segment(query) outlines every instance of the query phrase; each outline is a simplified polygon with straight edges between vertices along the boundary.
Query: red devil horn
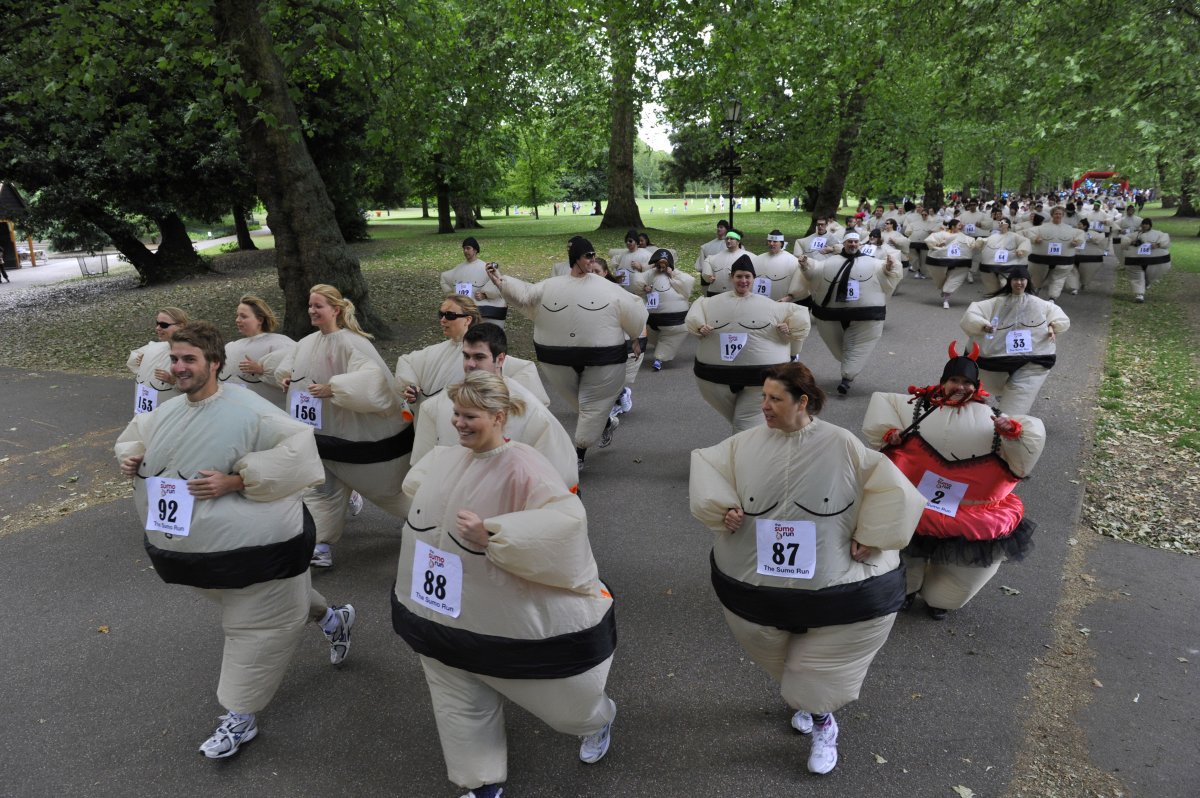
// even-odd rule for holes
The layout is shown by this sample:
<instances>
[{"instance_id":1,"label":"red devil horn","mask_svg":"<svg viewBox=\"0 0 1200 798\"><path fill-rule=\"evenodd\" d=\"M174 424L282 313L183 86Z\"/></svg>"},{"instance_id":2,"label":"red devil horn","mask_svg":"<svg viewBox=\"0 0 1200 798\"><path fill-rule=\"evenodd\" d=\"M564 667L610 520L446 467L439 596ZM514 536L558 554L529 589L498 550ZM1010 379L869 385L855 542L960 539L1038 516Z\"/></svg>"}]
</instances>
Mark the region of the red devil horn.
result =
<instances>
[{"instance_id":1,"label":"red devil horn","mask_svg":"<svg viewBox=\"0 0 1200 798\"><path fill-rule=\"evenodd\" d=\"M950 360L959 357L957 350L957 340L952 340L949 346L948 352Z\"/></svg>"},{"instance_id":2,"label":"red devil horn","mask_svg":"<svg viewBox=\"0 0 1200 798\"><path fill-rule=\"evenodd\" d=\"M973 342L971 351L968 358L975 362L978 358L980 353L980 348L977 342Z\"/></svg>"}]
</instances>

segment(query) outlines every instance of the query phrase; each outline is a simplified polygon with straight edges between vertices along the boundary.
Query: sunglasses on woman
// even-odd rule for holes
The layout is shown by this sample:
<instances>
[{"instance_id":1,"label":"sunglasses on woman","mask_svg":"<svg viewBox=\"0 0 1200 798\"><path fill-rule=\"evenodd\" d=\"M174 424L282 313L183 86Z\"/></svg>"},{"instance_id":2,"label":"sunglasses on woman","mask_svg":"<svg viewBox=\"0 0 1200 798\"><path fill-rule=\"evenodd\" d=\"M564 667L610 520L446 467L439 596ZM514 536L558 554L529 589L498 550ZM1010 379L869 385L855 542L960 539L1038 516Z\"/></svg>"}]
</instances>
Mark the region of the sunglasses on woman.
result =
<instances>
[{"instance_id":1,"label":"sunglasses on woman","mask_svg":"<svg viewBox=\"0 0 1200 798\"><path fill-rule=\"evenodd\" d=\"M438 315L439 319L451 320L451 321L464 318L470 318L470 314L451 312L453 311L443 311L439 310Z\"/></svg>"},{"instance_id":2,"label":"sunglasses on woman","mask_svg":"<svg viewBox=\"0 0 1200 798\"><path fill-rule=\"evenodd\" d=\"M156 326L162 329L166 329L175 324L175 322L168 322L156 321Z\"/></svg>"}]
</instances>

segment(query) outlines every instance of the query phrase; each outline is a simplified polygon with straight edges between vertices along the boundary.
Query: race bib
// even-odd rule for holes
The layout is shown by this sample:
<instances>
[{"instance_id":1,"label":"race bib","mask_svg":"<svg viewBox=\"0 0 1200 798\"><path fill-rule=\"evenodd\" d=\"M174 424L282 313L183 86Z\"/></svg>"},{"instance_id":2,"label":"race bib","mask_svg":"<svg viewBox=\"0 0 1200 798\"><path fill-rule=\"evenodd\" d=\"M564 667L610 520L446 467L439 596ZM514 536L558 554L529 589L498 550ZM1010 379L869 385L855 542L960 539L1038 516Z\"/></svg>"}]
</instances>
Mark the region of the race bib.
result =
<instances>
[{"instance_id":1,"label":"race bib","mask_svg":"<svg viewBox=\"0 0 1200 798\"><path fill-rule=\"evenodd\" d=\"M769 296L770 294L771 282L769 278L762 277L758 277L753 280L752 289L752 293L758 295Z\"/></svg>"},{"instance_id":2,"label":"race bib","mask_svg":"<svg viewBox=\"0 0 1200 798\"><path fill-rule=\"evenodd\" d=\"M658 308L660 303L660 294L656 291L651 291L645 295L645 304L648 310L654 310Z\"/></svg>"},{"instance_id":3,"label":"race bib","mask_svg":"<svg viewBox=\"0 0 1200 798\"><path fill-rule=\"evenodd\" d=\"M994 262L998 264L1006 264L1009 260L1009 252L1006 248L995 251Z\"/></svg>"},{"instance_id":4,"label":"race bib","mask_svg":"<svg viewBox=\"0 0 1200 798\"><path fill-rule=\"evenodd\" d=\"M816 529L814 522L806 521L756 519L757 574L798 579L812 579L815 574L816 553L815 548Z\"/></svg>"},{"instance_id":5,"label":"race bib","mask_svg":"<svg viewBox=\"0 0 1200 798\"><path fill-rule=\"evenodd\" d=\"M976 225L973 223L967 223L964 227L964 231L968 234L973 235L976 231Z\"/></svg>"},{"instance_id":6,"label":"race bib","mask_svg":"<svg viewBox=\"0 0 1200 798\"><path fill-rule=\"evenodd\" d=\"M1006 352L1009 354L1027 354L1032 352L1032 339L1029 331L1025 329L1014 329L1007 333L1006 338Z\"/></svg>"},{"instance_id":7,"label":"race bib","mask_svg":"<svg viewBox=\"0 0 1200 798\"><path fill-rule=\"evenodd\" d=\"M142 384L135 385L135 396L134 413L137 414L149 412L156 408L158 397L158 392L148 385Z\"/></svg>"},{"instance_id":8,"label":"race bib","mask_svg":"<svg viewBox=\"0 0 1200 798\"><path fill-rule=\"evenodd\" d=\"M1076 250L1080 252L1085 251L1087 244L1086 240L1076 245Z\"/></svg>"},{"instance_id":9,"label":"race bib","mask_svg":"<svg viewBox=\"0 0 1200 798\"><path fill-rule=\"evenodd\" d=\"M947 258L961 258L961 247L957 244L951 244L947 249Z\"/></svg>"},{"instance_id":10,"label":"race bib","mask_svg":"<svg viewBox=\"0 0 1200 798\"><path fill-rule=\"evenodd\" d=\"M847 286L846 301L858 301L860 298L860 285L859 281L850 278L847 282Z\"/></svg>"},{"instance_id":11,"label":"race bib","mask_svg":"<svg viewBox=\"0 0 1200 798\"><path fill-rule=\"evenodd\" d=\"M190 523L195 499L188 491L187 480L153 477L147 479L147 514L145 526L146 531L158 531L173 537L187 537L190 533Z\"/></svg>"},{"instance_id":12,"label":"race bib","mask_svg":"<svg viewBox=\"0 0 1200 798\"><path fill-rule=\"evenodd\" d=\"M1139 255L1150 255L1152 248L1152 244L1147 243L1143 243L1138 246L1137 253Z\"/></svg>"},{"instance_id":13,"label":"race bib","mask_svg":"<svg viewBox=\"0 0 1200 798\"><path fill-rule=\"evenodd\" d=\"M462 581L462 562L459 556L433 547L417 539L414 543L414 554L411 580L412 584L410 598L417 604L444 615L457 618L461 611Z\"/></svg>"},{"instance_id":14,"label":"race bib","mask_svg":"<svg viewBox=\"0 0 1200 798\"><path fill-rule=\"evenodd\" d=\"M819 251L823 249L827 246L827 239L819 237L811 240L809 247L810 251Z\"/></svg>"},{"instance_id":15,"label":"race bib","mask_svg":"<svg viewBox=\"0 0 1200 798\"><path fill-rule=\"evenodd\" d=\"M719 340L721 349L720 356L723 361L729 362L734 361L745 346L748 340L748 333L722 333Z\"/></svg>"},{"instance_id":16,"label":"race bib","mask_svg":"<svg viewBox=\"0 0 1200 798\"><path fill-rule=\"evenodd\" d=\"M940 476L930 471L926 471L917 487L922 496L927 499L926 508L951 517L956 515L959 505L968 488L968 484L953 481Z\"/></svg>"},{"instance_id":17,"label":"race bib","mask_svg":"<svg viewBox=\"0 0 1200 798\"><path fill-rule=\"evenodd\" d=\"M1094 220L1091 224L1091 229L1098 231L1104 231L1105 225L1103 222Z\"/></svg>"},{"instance_id":18,"label":"race bib","mask_svg":"<svg viewBox=\"0 0 1200 798\"><path fill-rule=\"evenodd\" d=\"M873 257L876 253L877 249L876 245L870 244L866 244L861 247L860 250L864 255L871 256Z\"/></svg>"},{"instance_id":19,"label":"race bib","mask_svg":"<svg viewBox=\"0 0 1200 798\"><path fill-rule=\"evenodd\" d=\"M1062 242L1050 242L1047 246L1047 254L1051 256L1058 256L1062 254Z\"/></svg>"},{"instance_id":20,"label":"race bib","mask_svg":"<svg viewBox=\"0 0 1200 798\"><path fill-rule=\"evenodd\" d=\"M631 282L630 273L627 269L620 269L615 273L618 275L620 283L623 287L629 287Z\"/></svg>"},{"instance_id":21,"label":"race bib","mask_svg":"<svg viewBox=\"0 0 1200 798\"><path fill-rule=\"evenodd\" d=\"M474 298L474 287L473 283L469 281L463 282L455 282L455 293L458 295Z\"/></svg>"},{"instance_id":22,"label":"race bib","mask_svg":"<svg viewBox=\"0 0 1200 798\"><path fill-rule=\"evenodd\" d=\"M290 409L292 417L317 429L322 429L322 404L320 399L305 391L297 391L292 394Z\"/></svg>"}]
</instances>

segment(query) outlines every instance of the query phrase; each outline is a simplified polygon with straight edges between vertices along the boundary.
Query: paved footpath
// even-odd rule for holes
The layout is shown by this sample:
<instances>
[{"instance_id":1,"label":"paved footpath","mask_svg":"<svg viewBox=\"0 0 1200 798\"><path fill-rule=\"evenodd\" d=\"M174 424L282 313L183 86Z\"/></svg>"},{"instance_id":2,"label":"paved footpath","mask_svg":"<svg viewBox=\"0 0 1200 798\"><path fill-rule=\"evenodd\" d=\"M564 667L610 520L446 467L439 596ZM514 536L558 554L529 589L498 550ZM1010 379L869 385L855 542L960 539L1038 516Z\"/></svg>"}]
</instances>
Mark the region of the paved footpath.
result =
<instances>
[{"instance_id":1,"label":"paved footpath","mask_svg":"<svg viewBox=\"0 0 1200 798\"><path fill-rule=\"evenodd\" d=\"M728 428L695 394L690 346L662 373L642 372L612 448L592 453L582 479L592 539L602 573L618 597L620 643L609 686L619 707L611 752L594 767L577 762L577 741L553 732L516 707L509 710L510 793L515 796L703 796L794 795L949 796L961 784L982 798L1005 794L1030 712L1055 711L1024 699L1047 647L1082 494L1080 475L1108 325L1106 285L1100 294L1063 298L1073 328L1060 338L1060 359L1036 407L1051 440L1036 472L1019 490L1039 528L1036 549L1024 563L1009 564L969 606L937 624L919 612L902 615L870 673L860 700L839 712L841 763L831 776L814 777L804 769L809 743L789 730L789 712L766 676L745 657L725 627L707 577L710 536L689 516L687 500L688 452L724 438ZM353 602L360 611L351 654L340 671L328 666L327 645L316 626L309 627L281 691L260 718L261 735L233 760L210 763L195 751L222 712L214 696L221 646L216 612L197 592L161 583L148 564L131 500L101 498L123 488L110 448L132 409L132 380L0 369L4 397L0 435L0 602L9 611L0 685L0 796L147 796L213 794L275 796L458 796L446 779L426 687L415 656L391 630L388 598L396 567L400 525L372 506L349 524L334 568L314 581L332 602ZM1087 554L1096 596L1078 622L1091 630L1077 645L1094 656L1094 675L1103 685L1078 715L1095 768L1115 773L1135 796L1193 796L1200 752L1195 671L1200 640L1194 608L1198 561L1101 539ZM890 309L886 337L849 397L831 396L824 418L857 431L870 394L937 380L966 302L981 295L977 286L964 287L951 311L942 311L928 282L905 281ZM814 332L803 355L825 387L837 383L836 365Z\"/></svg>"}]
</instances>

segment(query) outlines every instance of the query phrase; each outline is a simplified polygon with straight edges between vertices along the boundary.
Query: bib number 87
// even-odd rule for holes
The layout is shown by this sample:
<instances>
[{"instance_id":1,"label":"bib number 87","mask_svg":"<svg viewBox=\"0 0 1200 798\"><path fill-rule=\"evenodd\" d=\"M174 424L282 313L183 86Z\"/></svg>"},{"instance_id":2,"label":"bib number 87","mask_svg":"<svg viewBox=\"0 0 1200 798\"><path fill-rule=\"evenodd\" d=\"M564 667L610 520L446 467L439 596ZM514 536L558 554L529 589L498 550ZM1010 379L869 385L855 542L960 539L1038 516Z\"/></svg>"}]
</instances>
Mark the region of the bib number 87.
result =
<instances>
[{"instance_id":1,"label":"bib number 87","mask_svg":"<svg viewBox=\"0 0 1200 798\"><path fill-rule=\"evenodd\" d=\"M777 542L772 545L772 561L777 565L783 565L794 566L799 546L795 543L784 544L780 542Z\"/></svg>"},{"instance_id":2,"label":"bib number 87","mask_svg":"<svg viewBox=\"0 0 1200 798\"><path fill-rule=\"evenodd\" d=\"M426 595L430 595L440 600L446 599L446 577L443 575L434 576L433 570L426 570L423 586L423 590Z\"/></svg>"},{"instance_id":3,"label":"bib number 87","mask_svg":"<svg viewBox=\"0 0 1200 798\"><path fill-rule=\"evenodd\" d=\"M167 523L175 523L177 519L178 503L173 500L159 499L157 503L159 521Z\"/></svg>"}]
</instances>

